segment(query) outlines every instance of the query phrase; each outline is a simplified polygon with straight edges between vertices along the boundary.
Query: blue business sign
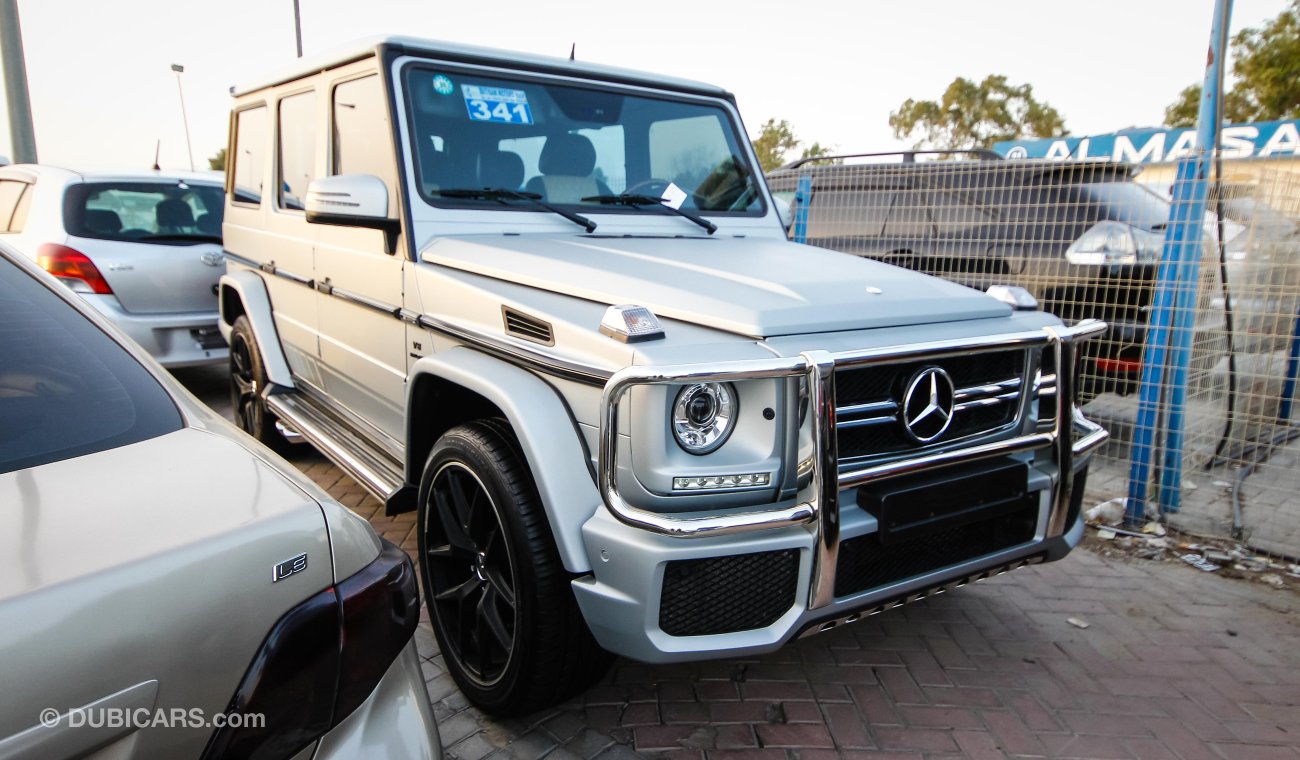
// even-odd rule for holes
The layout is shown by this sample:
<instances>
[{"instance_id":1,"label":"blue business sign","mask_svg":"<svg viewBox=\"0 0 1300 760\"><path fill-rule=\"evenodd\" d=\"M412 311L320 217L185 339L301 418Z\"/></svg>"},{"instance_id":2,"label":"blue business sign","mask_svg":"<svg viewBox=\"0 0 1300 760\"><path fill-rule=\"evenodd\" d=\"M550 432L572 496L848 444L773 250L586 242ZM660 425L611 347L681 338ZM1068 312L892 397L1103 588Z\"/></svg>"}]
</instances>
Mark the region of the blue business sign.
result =
<instances>
[{"instance_id":1,"label":"blue business sign","mask_svg":"<svg viewBox=\"0 0 1300 760\"><path fill-rule=\"evenodd\" d=\"M1196 146L1196 129L1134 129L1116 133L1083 137L1046 138L998 142L992 148L1006 158L1031 158L1053 160L1100 158L1139 164L1173 162L1191 154ZM1300 120L1287 120L1225 126L1221 133L1222 156L1226 159L1234 159L1300 156Z\"/></svg>"}]
</instances>

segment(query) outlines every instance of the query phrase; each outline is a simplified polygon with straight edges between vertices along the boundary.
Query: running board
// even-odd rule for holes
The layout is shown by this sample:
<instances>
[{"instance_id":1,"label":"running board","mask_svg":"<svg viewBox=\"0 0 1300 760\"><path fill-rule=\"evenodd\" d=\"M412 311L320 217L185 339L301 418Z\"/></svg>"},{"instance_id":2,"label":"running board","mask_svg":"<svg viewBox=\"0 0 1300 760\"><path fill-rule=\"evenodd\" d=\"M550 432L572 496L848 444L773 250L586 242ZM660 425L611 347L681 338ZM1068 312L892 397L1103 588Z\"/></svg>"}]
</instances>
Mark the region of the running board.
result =
<instances>
[{"instance_id":1,"label":"running board","mask_svg":"<svg viewBox=\"0 0 1300 760\"><path fill-rule=\"evenodd\" d=\"M403 498L406 493L402 463L395 460L387 453L366 444L363 438L352 427L306 396L293 392L268 395L266 399L267 408L286 427L299 434L364 488L388 507L390 500Z\"/></svg>"}]
</instances>

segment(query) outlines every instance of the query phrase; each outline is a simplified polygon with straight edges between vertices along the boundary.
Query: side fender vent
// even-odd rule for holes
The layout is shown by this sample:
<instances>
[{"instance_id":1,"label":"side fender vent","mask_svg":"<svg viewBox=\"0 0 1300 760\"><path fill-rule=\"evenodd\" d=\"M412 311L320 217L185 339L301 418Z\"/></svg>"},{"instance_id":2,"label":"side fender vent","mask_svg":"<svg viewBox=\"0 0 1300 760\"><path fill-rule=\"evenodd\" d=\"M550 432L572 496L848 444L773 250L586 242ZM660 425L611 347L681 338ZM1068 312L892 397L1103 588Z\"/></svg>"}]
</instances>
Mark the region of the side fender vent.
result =
<instances>
[{"instance_id":1,"label":"side fender vent","mask_svg":"<svg viewBox=\"0 0 1300 760\"><path fill-rule=\"evenodd\" d=\"M550 323L503 305L502 311L505 333L526 340L548 346L554 345L554 337Z\"/></svg>"}]
</instances>

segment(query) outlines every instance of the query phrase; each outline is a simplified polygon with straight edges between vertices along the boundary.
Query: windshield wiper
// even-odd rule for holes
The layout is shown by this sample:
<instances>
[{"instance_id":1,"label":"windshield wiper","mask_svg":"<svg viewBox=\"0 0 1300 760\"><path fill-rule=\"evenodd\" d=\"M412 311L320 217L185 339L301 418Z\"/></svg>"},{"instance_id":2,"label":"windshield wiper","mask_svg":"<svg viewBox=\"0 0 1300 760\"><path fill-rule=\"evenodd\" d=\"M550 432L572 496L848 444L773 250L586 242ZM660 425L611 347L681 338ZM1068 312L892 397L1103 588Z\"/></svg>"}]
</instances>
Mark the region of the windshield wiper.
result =
<instances>
[{"instance_id":1,"label":"windshield wiper","mask_svg":"<svg viewBox=\"0 0 1300 760\"><path fill-rule=\"evenodd\" d=\"M507 205L507 200L516 200L528 202L534 206L553 212L583 227L589 233L594 232L597 227L596 223L587 217L555 207L541 200L542 196L535 193L521 192L504 188L450 188L431 191L435 194L449 198L491 200Z\"/></svg>"},{"instance_id":2,"label":"windshield wiper","mask_svg":"<svg viewBox=\"0 0 1300 760\"><path fill-rule=\"evenodd\" d=\"M717 226L708 220L690 212L666 204L664 199L656 196L624 193L615 195L599 195L584 197L582 201L600 203L604 205L623 205L638 208L652 206L658 206L689 220L703 228L711 235L717 230Z\"/></svg>"}]
</instances>

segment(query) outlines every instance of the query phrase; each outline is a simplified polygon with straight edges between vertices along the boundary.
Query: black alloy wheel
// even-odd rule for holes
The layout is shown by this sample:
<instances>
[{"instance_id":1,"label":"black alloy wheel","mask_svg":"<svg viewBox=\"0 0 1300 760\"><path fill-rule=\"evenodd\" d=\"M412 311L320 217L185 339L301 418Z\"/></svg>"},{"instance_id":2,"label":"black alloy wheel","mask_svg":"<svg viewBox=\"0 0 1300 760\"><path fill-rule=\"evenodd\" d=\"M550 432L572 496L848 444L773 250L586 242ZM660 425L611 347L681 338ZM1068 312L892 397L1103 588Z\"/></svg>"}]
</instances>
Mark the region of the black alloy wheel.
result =
<instances>
[{"instance_id":1,"label":"black alloy wheel","mask_svg":"<svg viewBox=\"0 0 1300 760\"><path fill-rule=\"evenodd\" d=\"M467 699L485 712L502 716L528 714L562 701L593 684L605 671L613 658L596 643L579 609L571 584L574 577L564 566L524 451L510 425L502 418L485 418L456 426L442 434L429 453L420 481L417 524L422 584L430 620L448 670Z\"/></svg>"},{"instance_id":2,"label":"black alloy wheel","mask_svg":"<svg viewBox=\"0 0 1300 760\"><path fill-rule=\"evenodd\" d=\"M229 349L229 371L232 412L236 423L241 429L273 449L282 453L288 448L289 444L276 428L274 416L266 410L264 394L269 382L255 336L247 317L241 315L233 323Z\"/></svg>"},{"instance_id":3,"label":"black alloy wheel","mask_svg":"<svg viewBox=\"0 0 1300 760\"><path fill-rule=\"evenodd\" d=\"M453 651L445 653L458 659L469 677L479 686L488 687L500 682L515 649L516 611L516 575L504 529L490 494L474 472L460 462L450 460L434 474L428 499L438 519L427 521L425 558L432 602L438 606L437 615L447 635L446 641Z\"/></svg>"}]
</instances>

